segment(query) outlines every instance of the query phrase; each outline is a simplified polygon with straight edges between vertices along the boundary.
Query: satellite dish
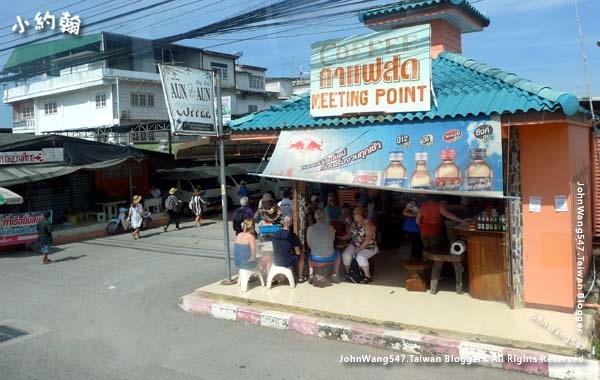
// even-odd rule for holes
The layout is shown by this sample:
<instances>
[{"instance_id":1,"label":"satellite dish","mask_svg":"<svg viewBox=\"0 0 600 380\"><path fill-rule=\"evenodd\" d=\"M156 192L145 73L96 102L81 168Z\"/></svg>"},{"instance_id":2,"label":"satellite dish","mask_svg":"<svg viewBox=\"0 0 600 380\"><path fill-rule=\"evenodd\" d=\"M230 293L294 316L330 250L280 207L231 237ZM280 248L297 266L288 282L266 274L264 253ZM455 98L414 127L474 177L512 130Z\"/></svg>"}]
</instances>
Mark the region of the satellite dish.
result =
<instances>
[{"instance_id":1,"label":"satellite dish","mask_svg":"<svg viewBox=\"0 0 600 380\"><path fill-rule=\"evenodd\" d=\"M238 57L238 58L242 57L244 53L241 51L234 51L233 54L234 55Z\"/></svg>"}]
</instances>

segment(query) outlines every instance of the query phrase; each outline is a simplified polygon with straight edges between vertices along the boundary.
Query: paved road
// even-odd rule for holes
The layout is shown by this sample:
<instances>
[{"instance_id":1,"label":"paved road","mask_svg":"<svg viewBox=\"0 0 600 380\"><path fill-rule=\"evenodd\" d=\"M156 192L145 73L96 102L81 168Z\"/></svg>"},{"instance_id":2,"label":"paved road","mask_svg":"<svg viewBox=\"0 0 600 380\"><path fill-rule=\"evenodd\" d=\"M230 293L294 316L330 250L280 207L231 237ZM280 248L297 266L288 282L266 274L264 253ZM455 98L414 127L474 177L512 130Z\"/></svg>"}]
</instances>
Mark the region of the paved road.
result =
<instances>
[{"instance_id":1,"label":"paved road","mask_svg":"<svg viewBox=\"0 0 600 380\"><path fill-rule=\"evenodd\" d=\"M128 380L181 379L399 379L535 379L540 378L490 368L449 365L400 364L390 365L343 365L339 363L340 355L390 355L390 351L313 338L291 333L187 314L177 307L178 298L196 288L225 277L221 221L214 220L212 224L194 230L189 221L182 230L162 233L162 229L143 231L143 238L134 242L129 235L103 238L55 247L52 264L43 266L40 256L25 252L0 254L0 324L25 328L30 334L20 338L0 343L0 380L36 379L45 380L124 379Z\"/></svg>"}]
</instances>

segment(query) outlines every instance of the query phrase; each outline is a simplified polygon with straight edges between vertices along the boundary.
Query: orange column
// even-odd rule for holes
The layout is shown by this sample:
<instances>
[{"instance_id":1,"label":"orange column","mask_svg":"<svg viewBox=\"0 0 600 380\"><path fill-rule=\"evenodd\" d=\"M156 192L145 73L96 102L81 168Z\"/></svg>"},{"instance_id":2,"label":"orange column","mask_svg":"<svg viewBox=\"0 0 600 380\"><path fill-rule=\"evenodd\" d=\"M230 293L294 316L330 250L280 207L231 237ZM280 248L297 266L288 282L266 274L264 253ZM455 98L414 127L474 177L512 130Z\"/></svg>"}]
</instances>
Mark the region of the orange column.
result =
<instances>
[{"instance_id":1,"label":"orange column","mask_svg":"<svg viewBox=\"0 0 600 380\"><path fill-rule=\"evenodd\" d=\"M574 242L574 215L575 201L573 178L581 163L572 161L576 152L589 153L589 142L583 141L585 134L572 133L566 124L548 124L550 125L520 127L521 170L523 215L523 256L524 298L526 306L545 308L564 311L572 311L576 301L575 287L576 269L576 255ZM555 198L558 194L567 196L568 212L559 212L555 211ZM532 196L541 197L541 212L529 212L529 203Z\"/></svg>"}]
</instances>

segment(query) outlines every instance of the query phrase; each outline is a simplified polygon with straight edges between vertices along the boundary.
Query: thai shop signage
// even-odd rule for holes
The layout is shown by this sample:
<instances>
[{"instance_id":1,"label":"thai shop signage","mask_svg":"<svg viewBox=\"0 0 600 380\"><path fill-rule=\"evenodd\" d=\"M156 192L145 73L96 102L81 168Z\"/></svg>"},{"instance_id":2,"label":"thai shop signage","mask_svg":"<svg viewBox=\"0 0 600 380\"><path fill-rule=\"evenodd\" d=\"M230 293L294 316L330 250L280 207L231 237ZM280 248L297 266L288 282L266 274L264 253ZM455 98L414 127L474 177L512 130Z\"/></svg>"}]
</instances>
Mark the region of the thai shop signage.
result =
<instances>
[{"instance_id":1,"label":"thai shop signage","mask_svg":"<svg viewBox=\"0 0 600 380\"><path fill-rule=\"evenodd\" d=\"M5 246L23 244L29 243L37 241L38 234L36 228L37 224L43 217L44 211L35 211L37 212L24 213L0 214L0 246Z\"/></svg>"},{"instance_id":2,"label":"thai shop signage","mask_svg":"<svg viewBox=\"0 0 600 380\"><path fill-rule=\"evenodd\" d=\"M0 152L0 165L30 164L53 162L62 162L64 159L64 153L63 148L44 148L39 151L24 151L4 152Z\"/></svg>"},{"instance_id":3,"label":"thai shop signage","mask_svg":"<svg viewBox=\"0 0 600 380\"><path fill-rule=\"evenodd\" d=\"M503 197L502 152L500 121L496 118L477 118L473 119L424 122L378 126L369 126L345 128L314 129L306 131L281 131L275 151L262 175L318 182L369 187L402 191L495 197Z\"/></svg>"},{"instance_id":4,"label":"thai shop signage","mask_svg":"<svg viewBox=\"0 0 600 380\"><path fill-rule=\"evenodd\" d=\"M315 117L362 113L391 113L425 111L430 111L431 71L430 44L430 29L429 24L334 40L316 42L311 45L311 58L310 115Z\"/></svg>"},{"instance_id":5,"label":"thai shop signage","mask_svg":"<svg viewBox=\"0 0 600 380\"><path fill-rule=\"evenodd\" d=\"M218 132L215 123L215 100L214 75L212 71L184 67L159 65L159 70L164 94L171 124L171 131L175 134L182 134L206 136L217 136Z\"/></svg>"}]
</instances>

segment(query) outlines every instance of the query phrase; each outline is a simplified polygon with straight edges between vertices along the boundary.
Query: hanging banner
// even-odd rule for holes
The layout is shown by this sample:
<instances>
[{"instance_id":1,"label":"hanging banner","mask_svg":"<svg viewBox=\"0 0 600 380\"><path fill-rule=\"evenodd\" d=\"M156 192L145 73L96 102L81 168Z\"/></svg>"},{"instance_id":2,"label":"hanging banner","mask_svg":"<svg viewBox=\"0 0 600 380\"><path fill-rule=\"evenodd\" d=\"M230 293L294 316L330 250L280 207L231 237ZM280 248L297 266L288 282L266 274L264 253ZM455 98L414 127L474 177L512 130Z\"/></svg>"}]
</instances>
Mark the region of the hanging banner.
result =
<instances>
[{"instance_id":1,"label":"hanging banner","mask_svg":"<svg viewBox=\"0 0 600 380\"><path fill-rule=\"evenodd\" d=\"M43 217L44 211L35 211L37 212L6 214L0 214L0 246L8 246L29 243L37 241L38 234L36 228L37 224ZM52 221L52 216L49 220Z\"/></svg>"},{"instance_id":2,"label":"hanging banner","mask_svg":"<svg viewBox=\"0 0 600 380\"><path fill-rule=\"evenodd\" d=\"M22 151L4 152L0 152L0 165L30 164L35 163L60 162L64 160L64 155L63 148L44 148L39 151Z\"/></svg>"},{"instance_id":3,"label":"hanging banner","mask_svg":"<svg viewBox=\"0 0 600 380\"><path fill-rule=\"evenodd\" d=\"M218 132L215 121L215 102L214 73L211 71L158 64L162 85L170 120L172 133L205 136L217 136Z\"/></svg>"},{"instance_id":4,"label":"hanging banner","mask_svg":"<svg viewBox=\"0 0 600 380\"><path fill-rule=\"evenodd\" d=\"M401 191L492 197L503 197L501 124L498 118L475 118L473 119L425 122L379 126L369 126L345 128L317 129L298 131L282 131L274 152L262 175L316 182L359 186Z\"/></svg>"},{"instance_id":5,"label":"hanging banner","mask_svg":"<svg viewBox=\"0 0 600 380\"><path fill-rule=\"evenodd\" d=\"M310 115L316 117L363 113L391 113L425 111L430 111L431 71L430 42L430 26L427 24L335 40L316 42L311 45Z\"/></svg>"}]
</instances>

